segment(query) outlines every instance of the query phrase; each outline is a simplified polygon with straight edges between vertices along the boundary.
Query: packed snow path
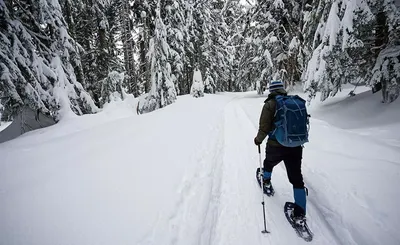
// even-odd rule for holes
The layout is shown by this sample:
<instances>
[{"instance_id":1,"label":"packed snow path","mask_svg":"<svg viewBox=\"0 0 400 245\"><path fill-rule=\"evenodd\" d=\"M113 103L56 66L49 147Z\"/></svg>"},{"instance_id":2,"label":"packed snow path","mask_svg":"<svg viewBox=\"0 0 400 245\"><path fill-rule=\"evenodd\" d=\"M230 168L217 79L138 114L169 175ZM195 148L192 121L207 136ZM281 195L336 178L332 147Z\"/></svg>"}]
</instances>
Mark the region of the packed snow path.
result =
<instances>
[{"instance_id":1,"label":"packed snow path","mask_svg":"<svg viewBox=\"0 0 400 245\"><path fill-rule=\"evenodd\" d=\"M307 244L297 237L284 217L283 206L286 201L292 201L292 192L283 163L274 168L273 181L276 192L274 197L266 197L266 215L269 234L260 234L263 227L261 199L261 191L255 179L255 170L259 166L257 149L253 142L264 99L251 93L211 95L197 100L187 96L179 98L177 103L156 112L140 116L125 117L106 112L68 121L52 127L28 134L16 140L0 145L0 245L27 244L138 244L142 245L179 244L219 245L228 244ZM311 138L304 151L303 172L309 192L308 205L308 223L314 234L313 244L400 244L400 236L397 231L400 226L398 187L400 183L400 150L397 139L382 142L362 131L340 129L313 117L311 127Z\"/></svg>"},{"instance_id":2,"label":"packed snow path","mask_svg":"<svg viewBox=\"0 0 400 245\"><path fill-rule=\"evenodd\" d=\"M274 184L277 194L270 198L266 197L266 204L268 227L271 233L266 235L261 233L263 226L261 203L261 191L255 179L255 170L259 165L257 147L252 143L257 127L256 121L252 121L241 105L249 98L236 97L224 108L224 116L221 123L223 126L220 133L221 138L217 145L213 146L218 155L223 155L214 159L211 170L202 168L198 171L207 176L210 186L201 191L209 195L207 199L208 203L201 227L200 237L193 240L191 244L301 244L302 242L291 228L283 214L283 206L286 201L292 201L292 191L287 179L283 164L278 166L274 172ZM319 210L314 210L311 202L309 215L310 225L318 224L314 230L316 238L313 243L320 244L341 244L331 231L332 229ZM188 227L184 221L181 228L183 236L177 239L177 244L187 244L192 227ZM193 207L199 205L198 198L193 198ZM193 178L193 186L199 181ZM261 104L256 107L259 112ZM201 192L195 196L203 196Z\"/></svg>"}]
</instances>

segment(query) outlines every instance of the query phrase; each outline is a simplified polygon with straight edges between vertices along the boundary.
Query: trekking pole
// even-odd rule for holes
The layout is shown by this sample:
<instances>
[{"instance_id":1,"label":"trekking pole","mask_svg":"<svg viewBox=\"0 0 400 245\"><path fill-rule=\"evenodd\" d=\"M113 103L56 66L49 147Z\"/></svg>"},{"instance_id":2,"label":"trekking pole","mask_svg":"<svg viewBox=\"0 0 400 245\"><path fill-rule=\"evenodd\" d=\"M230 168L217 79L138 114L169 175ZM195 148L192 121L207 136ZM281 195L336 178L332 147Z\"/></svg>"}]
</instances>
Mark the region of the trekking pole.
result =
<instances>
[{"instance_id":1,"label":"trekking pole","mask_svg":"<svg viewBox=\"0 0 400 245\"><path fill-rule=\"evenodd\" d=\"M263 178L264 180L263 173L263 169L261 155L261 148L259 144L258 146L259 157L260 167L261 179L261 184L262 202L263 210L264 226L264 230L261 231L261 233L270 233L266 228L266 221L265 208L264 191L264 187Z\"/></svg>"}]
</instances>

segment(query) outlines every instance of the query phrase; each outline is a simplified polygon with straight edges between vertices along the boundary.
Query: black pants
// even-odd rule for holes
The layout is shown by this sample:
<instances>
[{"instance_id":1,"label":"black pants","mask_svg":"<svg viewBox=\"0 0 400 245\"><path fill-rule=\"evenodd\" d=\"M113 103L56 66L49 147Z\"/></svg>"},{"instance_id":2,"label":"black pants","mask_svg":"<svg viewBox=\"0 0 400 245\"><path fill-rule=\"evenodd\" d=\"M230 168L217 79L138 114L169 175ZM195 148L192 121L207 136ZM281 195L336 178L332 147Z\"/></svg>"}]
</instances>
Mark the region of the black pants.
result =
<instances>
[{"instance_id":1,"label":"black pants","mask_svg":"<svg viewBox=\"0 0 400 245\"><path fill-rule=\"evenodd\" d=\"M284 161L289 181L293 186L293 188L304 188L303 177L301 171L302 153L303 149L301 146L292 148L287 147L271 146L267 144L266 151L266 158L264 161L264 171L268 172L272 172L273 168L282 161Z\"/></svg>"}]
</instances>

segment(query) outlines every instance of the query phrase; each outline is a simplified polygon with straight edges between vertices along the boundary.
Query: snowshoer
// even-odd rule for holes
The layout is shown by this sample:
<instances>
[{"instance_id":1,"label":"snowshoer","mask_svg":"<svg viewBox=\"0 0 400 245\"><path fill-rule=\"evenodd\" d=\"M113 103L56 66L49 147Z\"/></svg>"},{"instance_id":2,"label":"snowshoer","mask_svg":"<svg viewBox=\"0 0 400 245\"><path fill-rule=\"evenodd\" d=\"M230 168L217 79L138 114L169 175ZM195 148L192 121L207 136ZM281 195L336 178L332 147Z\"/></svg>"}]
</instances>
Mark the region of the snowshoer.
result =
<instances>
[{"instance_id":1,"label":"snowshoer","mask_svg":"<svg viewBox=\"0 0 400 245\"><path fill-rule=\"evenodd\" d=\"M263 174L264 192L268 195L273 195L274 191L271 183L271 179L273 168L282 161L283 161L286 167L288 178L293 187L295 204L292 218L295 223L305 221L306 209L306 192L301 171L302 155L303 148L302 144L308 141L308 128L305 136L299 144L286 144L287 146L282 145L283 140L277 138L282 137L283 132L287 133L288 129L280 130L280 133L276 133L277 129L275 125L279 125L276 118L278 114L277 111L282 104L282 100L286 98L293 100L293 104L298 106L302 104L304 112L301 116L305 115L308 125L308 114L306 114L305 103L298 103L295 101L303 100L299 96L288 97L282 81L272 81L269 85L269 94L262 109L259 124L259 128L258 133L254 140L255 145L260 145L267 136L269 135L266 148L266 157L263 163ZM304 123L293 120L297 125L289 125L293 128L300 127L306 127L306 125L298 125L298 124L306 124ZM291 118L289 115L284 121L290 123ZM286 112L288 110L282 110L281 114ZM299 109L297 113L302 113ZM286 134L286 140L288 137Z\"/></svg>"}]
</instances>

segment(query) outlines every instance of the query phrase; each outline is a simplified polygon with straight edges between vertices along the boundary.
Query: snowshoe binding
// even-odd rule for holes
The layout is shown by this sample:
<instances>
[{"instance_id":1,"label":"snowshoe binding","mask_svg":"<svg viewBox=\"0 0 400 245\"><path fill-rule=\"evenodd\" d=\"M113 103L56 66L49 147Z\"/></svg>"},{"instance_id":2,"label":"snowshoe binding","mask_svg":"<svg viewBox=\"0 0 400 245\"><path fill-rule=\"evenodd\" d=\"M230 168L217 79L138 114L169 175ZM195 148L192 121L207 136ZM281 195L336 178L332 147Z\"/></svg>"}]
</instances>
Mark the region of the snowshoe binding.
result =
<instances>
[{"instance_id":1,"label":"snowshoe binding","mask_svg":"<svg viewBox=\"0 0 400 245\"><path fill-rule=\"evenodd\" d=\"M263 178L262 173L260 170L260 168L257 168L256 175L256 177L260 187L263 183L263 192L268 196L273 196L275 192L271 182L270 180L265 180L265 178L262 184L261 182L261 178Z\"/></svg>"},{"instance_id":2,"label":"snowshoe binding","mask_svg":"<svg viewBox=\"0 0 400 245\"><path fill-rule=\"evenodd\" d=\"M294 212L297 205L291 202L286 202L285 206L284 207L284 212L286 217L288 221L296 232L298 236L308 242L312 241L313 237L313 234L309 228L307 224L306 219L304 215L294 215L295 212Z\"/></svg>"}]
</instances>

